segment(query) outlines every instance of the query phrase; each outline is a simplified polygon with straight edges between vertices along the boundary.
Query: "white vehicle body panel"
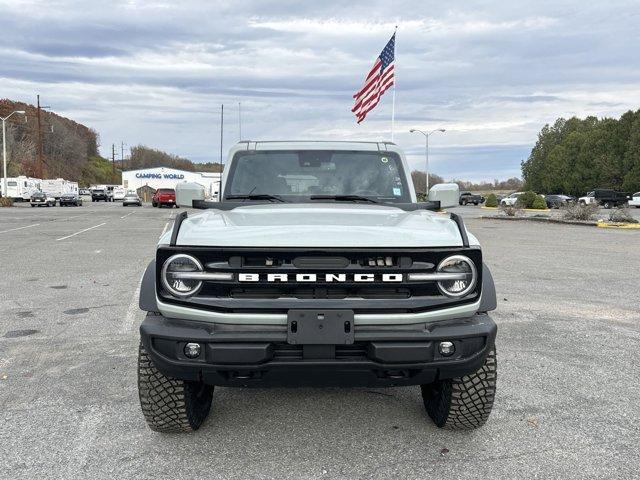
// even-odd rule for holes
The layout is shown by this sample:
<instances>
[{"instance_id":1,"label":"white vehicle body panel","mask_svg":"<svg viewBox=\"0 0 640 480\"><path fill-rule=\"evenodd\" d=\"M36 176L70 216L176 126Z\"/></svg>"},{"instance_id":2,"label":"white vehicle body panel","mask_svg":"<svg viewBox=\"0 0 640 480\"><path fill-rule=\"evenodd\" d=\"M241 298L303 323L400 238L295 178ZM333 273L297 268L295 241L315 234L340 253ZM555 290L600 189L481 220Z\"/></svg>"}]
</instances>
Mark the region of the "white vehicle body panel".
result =
<instances>
[{"instance_id":1,"label":"white vehicle body panel","mask_svg":"<svg viewBox=\"0 0 640 480\"><path fill-rule=\"evenodd\" d=\"M523 194L525 192L515 192L506 197L501 200L501 205L504 205L511 206L515 205L517 201L519 196Z\"/></svg>"},{"instance_id":2,"label":"white vehicle body panel","mask_svg":"<svg viewBox=\"0 0 640 480\"><path fill-rule=\"evenodd\" d=\"M30 200L31 195L39 190L39 187L41 180L25 176L20 176L16 177L7 177L7 194L3 191L4 187L4 179L0 178L0 192L3 196L7 196L16 199L21 199L26 201Z\"/></svg>"},{"instance_id":3,"label":"white vehicle body panel","mask_svg":"<svg viewBox=\"0 0 640 480\"><path fill-rule=\"evenodd\" d=\"M256 204L227 211L211 209L199 214L189 216L182 222L177 239L177 245L189 246L244 247L343 247L362 248L385 247L437 247L462 246L462 239L456 223L446 215L423 210L405 211L395 207L383 205L322 203L297 204ZM167 232L159 243L168 245L171 232ZM468 233L470 244L477 245L477 239Z\"/></svg>"},{"instance_id":4,"label":"white vehicle body panel","mask_svg":"<svg viewBox=\"0 0 640 480\"><path fill-rule=\"evenodd\" d=\"M629 200L628 204L631 208L631 206L635 207L640 208L640 192L636 192L638 193L634 193L631 200Z\"/></svg>"},{"instance_id":5,"label":"white vehicle body panel","mask_svg":"<svg viewBox=\"0 0 640 480\"><path fill-rule=\"evenodd\" d=\"M437 184L429 189L428 198L431 201L440 201L441 208L445 208L457 206L459 205L460 193L458 184L452 183L444 183L442 184Z\"/></svg>"},{"instance_id":6,"label":"white vehicle body panel","mask_svg":"<svg viewBox=\"0 0 640 480\"><path fill-rule=\"evenodd\" d=\"M113 189L113 199L116 200L123 200L126 194L126 189L121 187L117 187Z\"/></svg>"},{"instance_id":7,"label":"white vehicle body panel","mask_svg":"<svg viewBox=\"0 0 640 480\"><path fill-rule=\"evenodd\" d=\"M54 197L57 199L64 194L69 193L78 193L78 186L77 182L73 182L60 178L56 179L48 179L40 181L40 190L45 193Z\"/></svg>"}]
</instances>

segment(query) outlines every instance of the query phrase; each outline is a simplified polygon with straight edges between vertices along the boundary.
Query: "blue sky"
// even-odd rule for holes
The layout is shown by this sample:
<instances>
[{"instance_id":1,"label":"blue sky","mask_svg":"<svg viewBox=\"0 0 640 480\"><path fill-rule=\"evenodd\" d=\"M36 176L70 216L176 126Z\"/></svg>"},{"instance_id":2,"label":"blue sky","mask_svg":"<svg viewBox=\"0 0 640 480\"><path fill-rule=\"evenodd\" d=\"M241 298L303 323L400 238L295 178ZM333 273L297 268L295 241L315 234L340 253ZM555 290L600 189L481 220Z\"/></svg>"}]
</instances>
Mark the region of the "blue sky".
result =
<instances>
[{"instance_id":1,"label":"blue sky","mask_svg":"<svg viewBox=\"0 0 640 480\"><path fill-rule=\"evenodd\" d=\"M199 161L217 161L219 154L219 104L226 104L225 151L238 139L237 105L242 102L243 119L242 136L246 139L390 139L391 94L358 126L350 111L353 93L398 24L397 53L396 143L405 149L414 168L424 168L423 137L407 133L410 128L448 130L431 138L431 170L447 178L478 180L517 176L541 127L561 116L617 116L627 110L640 108L640 34L640 4L636 1L585 2L581 1L473 1L455 2L409 1L227 1L205 2L132 1L120 2L0 0L0 96L35 103L36 93L57 112L97 129L101 137L102 153L107 156L111 143L144 144Z\"/></svg>"}]
</instances>

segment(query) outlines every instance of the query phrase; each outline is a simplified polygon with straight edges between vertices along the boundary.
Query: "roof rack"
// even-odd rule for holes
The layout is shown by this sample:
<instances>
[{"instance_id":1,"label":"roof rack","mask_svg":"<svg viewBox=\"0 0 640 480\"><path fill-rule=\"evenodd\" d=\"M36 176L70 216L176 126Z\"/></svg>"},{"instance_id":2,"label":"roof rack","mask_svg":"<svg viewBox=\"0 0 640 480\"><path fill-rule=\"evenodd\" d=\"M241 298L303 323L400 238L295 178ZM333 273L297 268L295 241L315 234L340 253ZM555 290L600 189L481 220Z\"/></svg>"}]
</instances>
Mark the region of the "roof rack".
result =
<instances>
[{"instance_id":1,"label":"roof rack","mask_svg":"<svg viewBox=\"0 0 640 480\"><path fill-rule=\"evenodd\" d=\"M454 213L450 213L450 217L456 224L460 233L462 240L463 246L466 247L464 248L469 247L469 242L465 226L463 221L461 217Z\"/></svg>"},{"instance_id":2,"label":"roof rack","mask_svg":"<svg viewBox=\"0 0 640 480\"><path fill-rule=\"evenodd\" d=\"M184 211L176 216L172 230L170 242L170 246L176 246L177 237L179 232L180 227L182 223L187 217L187 213L188 212Z\"/></svg>"}]
</instances>

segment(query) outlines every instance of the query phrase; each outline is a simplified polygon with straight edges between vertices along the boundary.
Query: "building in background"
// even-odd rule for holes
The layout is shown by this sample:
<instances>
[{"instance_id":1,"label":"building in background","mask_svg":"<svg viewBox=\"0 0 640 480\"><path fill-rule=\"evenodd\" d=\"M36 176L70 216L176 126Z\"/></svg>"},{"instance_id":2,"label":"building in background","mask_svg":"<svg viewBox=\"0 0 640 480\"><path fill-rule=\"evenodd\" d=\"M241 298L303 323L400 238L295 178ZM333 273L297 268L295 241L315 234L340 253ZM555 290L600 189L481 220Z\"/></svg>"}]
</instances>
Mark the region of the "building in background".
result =
<instances>
[{"instance_id":1,"label":"building in background","mask_svg":"<svg viewBox=\"0 0 640 480\"><path fill-rule=\"evenodd\" d=\"M207 197L217 197L220 183L220 173L206 172L194 172L175 169L164 167L156 167L143 169L126 171L122 172L122 179L124 188L128 190L135 190L139 192L145 192L154 191L160 188L175 188L178 183L187 182L192 182L197 183L203 186Z\"/></svg>"}]
</instances>

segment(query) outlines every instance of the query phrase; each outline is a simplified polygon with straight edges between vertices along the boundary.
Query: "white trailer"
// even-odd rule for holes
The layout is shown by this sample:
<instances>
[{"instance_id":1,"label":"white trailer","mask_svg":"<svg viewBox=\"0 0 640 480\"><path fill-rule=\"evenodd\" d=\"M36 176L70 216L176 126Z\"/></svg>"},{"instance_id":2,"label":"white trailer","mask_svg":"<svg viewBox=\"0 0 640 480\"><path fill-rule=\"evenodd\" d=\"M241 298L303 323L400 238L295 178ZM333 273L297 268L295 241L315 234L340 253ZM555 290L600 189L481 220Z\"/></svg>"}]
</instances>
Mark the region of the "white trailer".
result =
<instances>
[{"instance_id":1,"label":"white trailer","mask_svg":"<svg viewBox=\"0 0 640 480\"><path fill-rule=\"evenodd\" d=\"M33 193L39 190L41 180L25 176L20 176L16 177L7 177L7 194L3 191L4 187L4 179L0 179L0 191L3 196L7 196L17 200L28 201Z\"/></svg>"},{"instance_id":2,"label":"white trailer","mask_svg":"<svg viewBox=\"0 0 640 480\"><path fill-rule=\"evenodd\" d=\"M45 193L50 195L57 199L61 196L67 193L78 193L78 186L77 182L72 182L61 178L53 179L42 180L40 183L40 190Z\"/></svg>"}]
</instances>

